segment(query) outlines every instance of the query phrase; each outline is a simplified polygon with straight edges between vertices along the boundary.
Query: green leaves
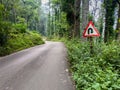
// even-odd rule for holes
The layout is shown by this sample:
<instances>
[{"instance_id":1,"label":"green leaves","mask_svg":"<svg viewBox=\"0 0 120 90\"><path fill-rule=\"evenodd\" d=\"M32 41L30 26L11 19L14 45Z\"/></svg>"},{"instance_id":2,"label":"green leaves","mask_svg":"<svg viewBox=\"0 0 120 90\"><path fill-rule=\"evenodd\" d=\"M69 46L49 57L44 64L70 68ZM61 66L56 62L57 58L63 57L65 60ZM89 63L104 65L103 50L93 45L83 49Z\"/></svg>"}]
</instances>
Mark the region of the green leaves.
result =
<instances>
[{"instance_id":1,"label":"green leaves","mask_svg":"<svg viewBox=\"0 0 120 90\"><path fill-rule=\"evenodd\" d=\"M100 84L98 83L94 83L92 86L93 89L97 90L101 90Z\"/></svg>"},{"instance_id":2,"label":"green leaves","mask_svg":"<svg viewBox=\"0 0 120 90\"><path fill-rule=\"evenodd\" d=\"M0 20L0 46L2 46L6 44L8 40L8 36L9 36L11 30L12 24L8 22L3 22L5 21L1 22Z\"/></svg>"},{"instance_id":3,"label":"green leaves","mask_svg":"<svg viewBox=\"0 0 120 90\"><path fill-rule=\"evenodd\" d=\"M18 32L22 33L26 33L27 25L23 24L14 24L13 26Z\"/></svg>"},{"instance_id":4,"label":"green leaves","mask_svg":"<svg viewBox=\"0 0 120 90\"><path fill-rule=\"evenodd\" d=\"M120 88L119 70L120 62L119 57L120 59L120 48L119 50L120 45L119 43L113 42L111 44L107 45L103 43L101 43L94 45L94 51L95 51L93 56L91 58L90 53L89 43L83 42L78 42L78 40L73 40L71 41L66 41L66 45L68 49L68 53L70 61L72 74L74 81L75 79L76 89L79 90L119 90Z\"/></svg>"},{"instance_id":5,"label":"green leaves","mask_svg":"<svg viewBox=\"0 0 120 90\"><path fill-rule=\"evenodd\" d=\"M11 35L9 36L13 38L10 38L9 39L6 45L5 45L1 47L0 45L0 56L1 56L12 53L16 51L22 50L23 49L28 48L32 46L43 44L44 42L41 37L38 33L34 32L27 31L27 33L23 33L15 34L14 33L10 34Z\"/></svg>"},{"instance_id":6,"label":"green leaves","mask_svg":"<svg viewBox=\"0 0 120 90\"><path fill-rule=\"evenodd\" d=\"M0 21L2 18L3 11L4 9L4 5L2 4L0 4Z\"/></svg>"}]
</instances>

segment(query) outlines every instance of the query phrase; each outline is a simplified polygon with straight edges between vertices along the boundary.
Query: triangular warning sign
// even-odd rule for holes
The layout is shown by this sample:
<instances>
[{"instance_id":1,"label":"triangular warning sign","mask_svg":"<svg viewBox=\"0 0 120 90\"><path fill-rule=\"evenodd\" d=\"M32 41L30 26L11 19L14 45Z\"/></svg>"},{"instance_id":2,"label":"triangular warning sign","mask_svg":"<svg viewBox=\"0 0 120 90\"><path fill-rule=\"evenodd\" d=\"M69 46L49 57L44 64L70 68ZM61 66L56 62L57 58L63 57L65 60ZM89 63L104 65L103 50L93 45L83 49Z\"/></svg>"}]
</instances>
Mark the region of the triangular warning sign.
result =
<instances>
[{"instance_id":1,"label":"triangular warning sign","mask_svg":"<svg viewBox=\"0 0 120 90\"><path fill-rule=\"evenodd\" d=\"M100 34L99 31L96 29L92 21L90 21L85 29L83 33L83 37L87 37L98 36L99 38Z\"/></svg>"}]
</instances>

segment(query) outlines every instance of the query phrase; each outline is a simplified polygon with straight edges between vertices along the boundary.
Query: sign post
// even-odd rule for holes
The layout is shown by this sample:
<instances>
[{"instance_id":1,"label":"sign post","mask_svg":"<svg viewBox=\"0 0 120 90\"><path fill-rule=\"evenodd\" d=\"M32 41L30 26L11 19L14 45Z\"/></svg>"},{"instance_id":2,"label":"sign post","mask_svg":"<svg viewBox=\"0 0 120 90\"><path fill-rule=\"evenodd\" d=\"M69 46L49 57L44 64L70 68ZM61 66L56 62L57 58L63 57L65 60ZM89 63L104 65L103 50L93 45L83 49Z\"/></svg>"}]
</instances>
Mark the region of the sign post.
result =
<instances>
[{"instance_id":1,"label":"sign post","mask_svg":"<svg viewBox=\"0 0 120 90\"><path fill-rule=\"evenodd\" d=\"M88 37L90 44L90 53L93 54L93 37L99 37L100 35L99 31L96 29L92 21L90 21L85 29L83 33L83 37Z\"/></svg>"}]
</instances>

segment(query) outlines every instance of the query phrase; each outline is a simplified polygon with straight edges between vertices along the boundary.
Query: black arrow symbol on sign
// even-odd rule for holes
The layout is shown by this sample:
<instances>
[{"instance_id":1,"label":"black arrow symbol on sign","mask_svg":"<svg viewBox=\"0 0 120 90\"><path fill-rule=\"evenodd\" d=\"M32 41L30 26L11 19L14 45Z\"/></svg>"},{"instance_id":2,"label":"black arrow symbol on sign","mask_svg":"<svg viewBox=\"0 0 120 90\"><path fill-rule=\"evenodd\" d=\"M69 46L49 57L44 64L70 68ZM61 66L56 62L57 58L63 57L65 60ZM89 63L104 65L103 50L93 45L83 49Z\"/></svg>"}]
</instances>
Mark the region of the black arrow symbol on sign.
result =
<instances>
[{"instance_id":1,"label":"black arrow symbol on sign","mask_svg":"<svg viewBox=\"0 0 120 90\"><path fill-rule=\"evenodd\" d=\"M93 33L93 29L91 28L88 29L88 34L89 34Z\"/></svg>"}]
</instances>

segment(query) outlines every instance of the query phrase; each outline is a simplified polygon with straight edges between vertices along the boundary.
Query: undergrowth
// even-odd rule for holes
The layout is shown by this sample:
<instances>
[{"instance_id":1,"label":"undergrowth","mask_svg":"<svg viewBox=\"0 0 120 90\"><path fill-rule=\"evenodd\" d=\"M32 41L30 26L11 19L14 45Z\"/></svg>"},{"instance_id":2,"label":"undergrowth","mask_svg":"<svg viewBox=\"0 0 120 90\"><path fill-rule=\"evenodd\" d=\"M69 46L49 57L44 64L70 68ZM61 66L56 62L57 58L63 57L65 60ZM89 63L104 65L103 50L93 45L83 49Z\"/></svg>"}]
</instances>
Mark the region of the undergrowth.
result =
<instances>
[{"instance_id":1,"label":"undergrowth","mask_svg":"<svg viewBox=\"0 0 120 90\"><path fill-rule=\"evenodd\" d=\"M9 54L23 49L31 47L37 45L43 44L44 42L41 37L40 34L36 33L38 32L26 31L26 33L18 33L18 35L15 29L15 32L10 33L9 37L7 38L9 38L5 45L4 46L0 46L0 56L8 55Z\"/></svg>"},{"instance_id":2,"label":"undergrowth","mask_svg":"<svg viewBox=\"0 0 120 90\"><path fill-rule=\"evenodd\" d=\"M116 42L112 42L111 44L107 45L103 43L94 43L94 52L92 56L90 53L89 43L87 42L81 42L78 40L73 40L69 41L65 40L64 41L68 49L68 53L69 57L71 70L72 72L72 76L75 81L76 87L77 90L120 90L120 48L120 44Z\"/></svg>"}]
</instances>

